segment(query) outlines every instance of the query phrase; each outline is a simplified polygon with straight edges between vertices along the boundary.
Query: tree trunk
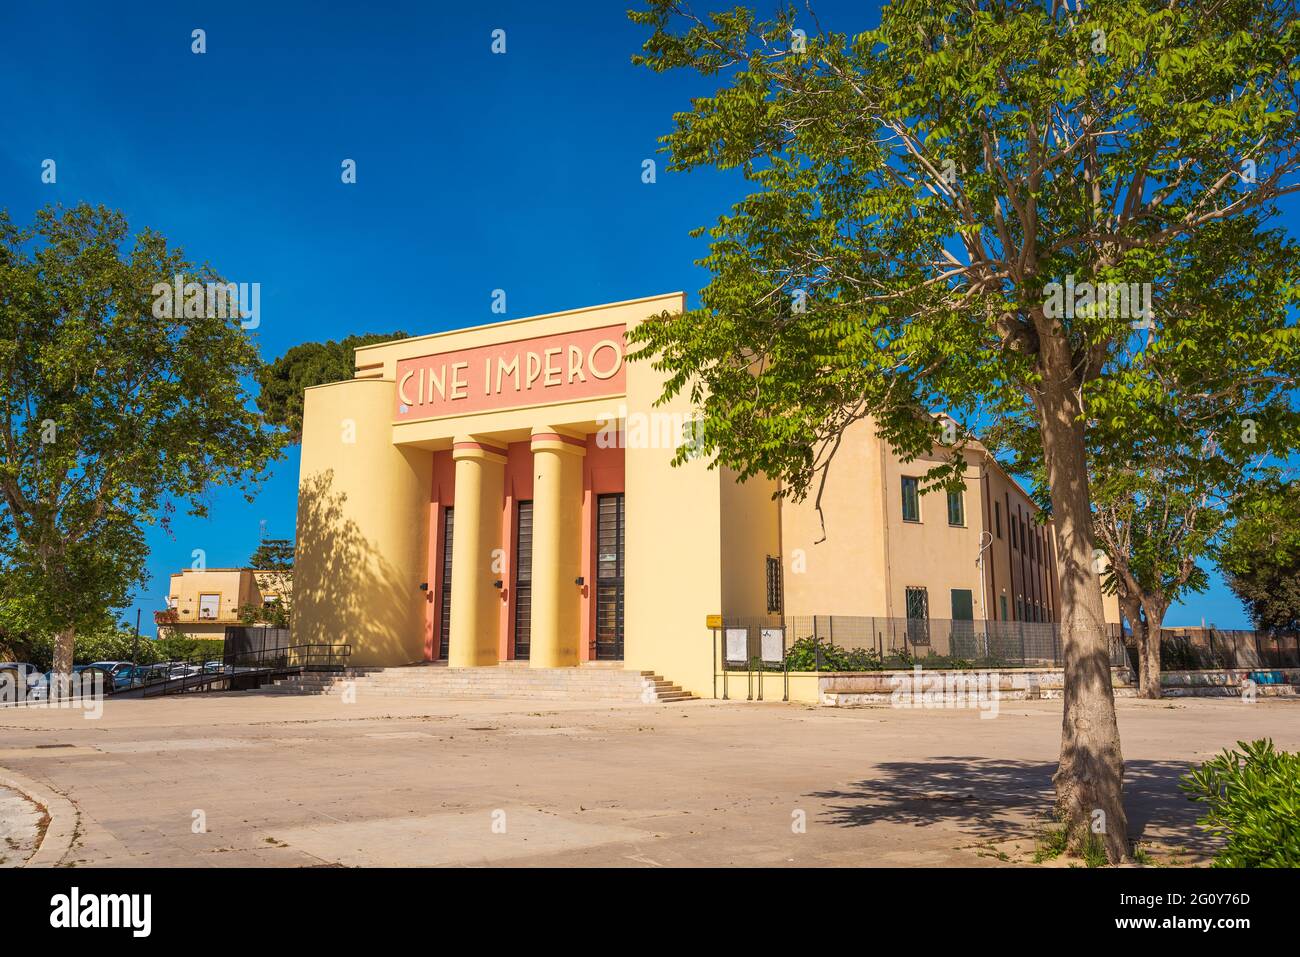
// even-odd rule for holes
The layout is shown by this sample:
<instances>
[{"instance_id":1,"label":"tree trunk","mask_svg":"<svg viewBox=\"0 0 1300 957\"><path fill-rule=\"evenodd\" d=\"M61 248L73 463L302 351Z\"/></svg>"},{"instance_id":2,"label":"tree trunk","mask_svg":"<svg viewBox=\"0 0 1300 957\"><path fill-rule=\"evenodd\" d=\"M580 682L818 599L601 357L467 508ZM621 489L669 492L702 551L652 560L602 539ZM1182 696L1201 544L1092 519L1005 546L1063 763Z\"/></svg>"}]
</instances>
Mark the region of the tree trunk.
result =
<instances>
[{"instance_id":1,"label":"tree trunk","mask_svg":"<svg viewBox=\"0 0 1300 957\"><path fill-rule=\"evenodd\" d=\"M1129 622L1132 632L1131 642L1126 642L1126 648L1131 648L1135 653L1130 660L1130 666L1133 659L1137 661L1137 681L1140 688L1143 658L1145 622L1142 617L1140 600L1128 597L1122 587L1117 596L1122 615Z\"/></svg>"},{"instance_id":2,"label":"tree trunk","mask_svg":"<svg viewBox=\"0 0 1300 957\"><path fill-rule=\"evenodd\" d=\"M1072 362L1066 342L1058 335L1048 335L1041 340L1043 380L1036 397L1057 543L1057 569L1061 587L1061 628L1064 656L1063 725L1060 761L1054 777L1058 816L1068 829L1070 846L1077 850L1095 835L1101 839L1112 864L1127 860L1129 852L1122 786L1123 764L1112 688L1108 634L1099 577L1095 566L1084 426L1073 390Z\"/></svg>"},{"instance_id":3,"label":"tree trunk","mask_svg":"<svg viewBox=\"0 0 1300 957\"><path fill-rule=\"evenodd\" d=\"M1160 634L1162 629L1163 611L1144 604L1145 625L1139 657L1140 665L1139 694L1142 698L1159 699L1162 695L1161 675L1162 671Z\"/></svg>"},{"instance_id":4,"label":"tree trunk","mask_svg":"<svg viewBox=\"0 0 1300 957\"><path fill-rule=\"evenodd\" d=\"M74 659L75 628L69 627L58 632L55 638L52 671L56 674L69 674L72 670Z\"/></svg>"},{"instance_id":5,"label":"tree trunk","mask_svg":"<svg viewBox=\"0 0 1300 957\"><path fill-rule=\"evenodd\" d=\"M70 695L70 679L74 658L75 628L70 626L56 633L54 645L52 671L48 691L49 700L63 699Z\"/></svg>"}]
</instances>

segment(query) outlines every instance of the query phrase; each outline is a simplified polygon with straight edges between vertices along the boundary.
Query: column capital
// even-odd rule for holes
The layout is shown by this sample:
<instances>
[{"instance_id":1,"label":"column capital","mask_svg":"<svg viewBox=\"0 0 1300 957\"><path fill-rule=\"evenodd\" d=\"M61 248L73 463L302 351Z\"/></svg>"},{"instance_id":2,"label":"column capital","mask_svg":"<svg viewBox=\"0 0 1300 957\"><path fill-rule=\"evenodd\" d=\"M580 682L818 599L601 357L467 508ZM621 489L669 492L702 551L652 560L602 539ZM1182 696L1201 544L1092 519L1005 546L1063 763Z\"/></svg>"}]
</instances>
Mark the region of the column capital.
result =
<instances>
[{"instance_id":1,"label":"column capital","mask_svg":"<svg viewBox=\"0 0 1300 957\"><path fill-rule=\"evenodd\" d=\"M453 438L452 449L452 460L469 459L480 459L503 464L506 460L506 449L504 444L499 444L489 437L470 435L457 435Z\"/></svg>"},{"instance_id":2,"label":"column capital","mask_svg":"<svg viewBox=\"0 0 1300 957\"><path fill-rule=\"evenodd\" d=\"M533 452L541 450L564 452L580 456L584 456L586 452L586 438L563 428L547 426L538 426L531 431L530 446Z\"/></svg>"}]
</instances>

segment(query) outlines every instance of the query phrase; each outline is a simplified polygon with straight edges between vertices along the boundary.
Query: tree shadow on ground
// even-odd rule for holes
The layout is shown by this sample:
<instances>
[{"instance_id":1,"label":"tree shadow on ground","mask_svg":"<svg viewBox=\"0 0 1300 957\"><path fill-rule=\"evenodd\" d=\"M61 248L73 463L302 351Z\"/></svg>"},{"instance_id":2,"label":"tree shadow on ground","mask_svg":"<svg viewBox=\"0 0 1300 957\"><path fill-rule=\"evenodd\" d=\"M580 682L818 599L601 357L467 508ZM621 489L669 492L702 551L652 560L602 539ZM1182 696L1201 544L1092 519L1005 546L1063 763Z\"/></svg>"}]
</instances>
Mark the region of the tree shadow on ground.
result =
<instances>
[{"instance_id":1,"label":"tree shadow on ground","mask_svg":"<svg viewBox=\"0 0 1300 957\"><path fill-rule=\"evenodd\" d=\"M920 825L947 822L955 824L982 840L1004 840L1026 836L1026 819L1041 819L1050 814L1055 795L1052 779L1057 763L982 758L973 756L940 756L924 761L877 764L873 778L856 782L848 788L815 792L808 795L829 802L825 814L830 823L846 828L885 822ZM1145 840L1152 831L1192 836L1201 809L1178 788L1178 780L1190 768L1187 761L1127 761L1125 766L1124 789L1130 840Z\"/></svg>"}]
</instances>

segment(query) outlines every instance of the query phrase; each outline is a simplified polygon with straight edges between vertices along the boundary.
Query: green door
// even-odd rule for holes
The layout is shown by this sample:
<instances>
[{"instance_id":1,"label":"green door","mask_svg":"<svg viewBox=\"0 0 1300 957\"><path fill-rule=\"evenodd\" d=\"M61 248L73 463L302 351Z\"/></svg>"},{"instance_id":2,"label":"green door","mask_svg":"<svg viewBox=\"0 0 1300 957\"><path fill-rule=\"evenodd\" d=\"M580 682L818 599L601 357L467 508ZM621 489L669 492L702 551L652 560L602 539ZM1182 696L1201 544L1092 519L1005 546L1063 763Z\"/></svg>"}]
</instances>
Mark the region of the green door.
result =
<instances>
[{"instance_id":1,"label":"green door","mask_svg":"<svg viewBox=\"0 0 1300 957\"><path fill-rule=\"evenodd\" d=\"M951 618L955 621L959 620L966 621L973 621L973 602L971 590L963 589L952 589L951 594L951 605L952 609Z\"/></svg>"},{"instance_id":2,"label":"green door","mask_svg":"<svg viewBox=\"0 0 1300 957\"><path fill-rule=\"evenodd\" d=\"M951 616L950 653L956 656L967 658L976 657L977 653L973 622L973 603L971 589L951 589Z\"/></svg>"}]
</instances>

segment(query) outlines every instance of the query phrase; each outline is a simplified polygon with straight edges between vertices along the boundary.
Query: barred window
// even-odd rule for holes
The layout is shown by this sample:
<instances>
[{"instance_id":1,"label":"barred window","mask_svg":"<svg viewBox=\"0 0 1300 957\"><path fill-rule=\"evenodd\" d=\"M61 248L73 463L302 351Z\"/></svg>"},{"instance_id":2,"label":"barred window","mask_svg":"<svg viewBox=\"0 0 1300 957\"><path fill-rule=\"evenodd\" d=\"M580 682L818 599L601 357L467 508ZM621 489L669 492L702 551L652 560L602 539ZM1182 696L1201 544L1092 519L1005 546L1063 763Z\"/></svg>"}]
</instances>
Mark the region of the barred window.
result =
<instances>
[{"instance_id":1,"label":"barred window","mask_svg":"<svg viewBox=\"0 0 1300 957\"><path fill-rule=\"evenodd\" d=\"M772 614L778 614L782 612L783 605L782 598L781 562L778 557L767 556L766 561L766 579L767 613Z\"/></svg>"}]
</instances>

